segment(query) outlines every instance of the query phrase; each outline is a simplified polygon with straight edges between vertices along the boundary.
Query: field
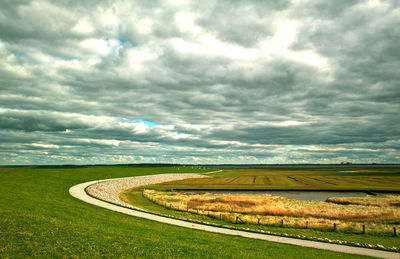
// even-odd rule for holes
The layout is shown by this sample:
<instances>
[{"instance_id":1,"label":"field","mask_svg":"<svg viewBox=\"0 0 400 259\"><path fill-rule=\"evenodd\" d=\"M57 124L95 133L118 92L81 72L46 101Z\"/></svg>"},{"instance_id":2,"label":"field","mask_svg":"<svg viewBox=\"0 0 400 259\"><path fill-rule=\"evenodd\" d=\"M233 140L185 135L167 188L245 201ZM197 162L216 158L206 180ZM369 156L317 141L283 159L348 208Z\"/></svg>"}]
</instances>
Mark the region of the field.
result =
<instances>
[{"instance_id":1,"label":"field","mask_svg":"<svg viewBox=\"0 0 400 259\"><path fill-rule=\"evenodd\" d=\"M270 167L268 168L223 168L222 172L210 175L212 177L208 179L204 178L200 179L190 179L160 184L152 188L165 189L220 189L265 190L359 190L386 191L400 191L400 167L329 167L323 168L307 167Z\"/></svg>"},{"instance_id":2,"label":"field","mask_svg":"<svg viewBox=\"0 0 400 259\"><path fill-rule=\"evenodd\" d=\"M190 179L170 182L147 186L145 190L137 189L125 191L121 197L126 201L156 212L197 220L211 221L217 224L228 224L234 226L238 223L244 223L248 228L272 230L276 232L300 233L307 236L329 237L334 239L399 247L399 237L393 237L395 227L399 230L400 219L399 208L400 196L396 194L383 194L354 198L329 198L329 202L311 201L301 201L285 198L261 195L255 192L239 195L210 193L206 190L320 190L387 191L391 192L400 190L400 167L345 167L307 168L293 167L283 168L271 167L269 168L223 168L222 172L211 174L210 178Z\"/></svg>"},{"instance_id":3,"label":"field","mask_svg":"<svg viewBox=\"0 0 400 259\"><path fill-rule=\"evenodd\" d=\"M263 258L365 258L360 256L349 255L320 250L210 233L177 227L128 216L87 204L70 196L68 192L69 187L82 182L100 179L177 172L177 168L169 167L145 167L99 166L72 167L0 167L0 258L96 258L100 257L127 258ZM179 172L201 172L199 169L180 168Z\"/></svg>"}]
</instances>

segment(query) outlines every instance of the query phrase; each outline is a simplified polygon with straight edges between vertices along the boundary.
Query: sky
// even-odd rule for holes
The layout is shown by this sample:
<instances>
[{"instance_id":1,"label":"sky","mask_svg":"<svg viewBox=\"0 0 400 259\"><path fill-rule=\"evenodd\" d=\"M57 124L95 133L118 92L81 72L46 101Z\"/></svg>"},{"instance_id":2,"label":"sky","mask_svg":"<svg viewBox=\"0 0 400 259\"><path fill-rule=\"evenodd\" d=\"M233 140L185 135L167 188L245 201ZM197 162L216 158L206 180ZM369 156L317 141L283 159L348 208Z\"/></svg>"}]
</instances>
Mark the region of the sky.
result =
<instances>
[{"instance_id":1,"label":"sky","mask_svg":"<svg viewBox=\"0 0 400 259\"><path fill-rule=\"evenodd\" d=\"M353 163L400 163L400 3L396 0L334 0L292 0L249 1L221 0L105 1L89 0L29 1L1 0L0 5L0 165L47 164L109 164L132 163L252 164Z\"/></svg>"}]
</instances>

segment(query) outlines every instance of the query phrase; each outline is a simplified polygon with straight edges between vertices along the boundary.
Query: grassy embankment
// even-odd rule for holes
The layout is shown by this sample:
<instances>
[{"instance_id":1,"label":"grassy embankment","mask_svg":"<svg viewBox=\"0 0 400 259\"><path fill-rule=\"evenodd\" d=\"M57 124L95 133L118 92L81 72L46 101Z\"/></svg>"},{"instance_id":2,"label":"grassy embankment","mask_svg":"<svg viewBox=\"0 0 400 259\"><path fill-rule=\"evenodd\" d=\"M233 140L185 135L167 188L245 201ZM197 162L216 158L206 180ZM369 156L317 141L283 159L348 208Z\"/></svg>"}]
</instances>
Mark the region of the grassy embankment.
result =
<instances>
[{"instance_id":1,"label":"grassy embankment","mask_svg":"<svg viewBox=\"0 0 400 259\"><path fill-rule=\"evenodd\" d=\"M235 201L229 200L218 203L215 197L208 197L210 207L203 201L186 199L171 196L161 201L185 211L188 201L191 212L179 211L174 211L158 206L143 198L140 191L133 190L122 194L125 200L153 211L188 218L204 220L224 224L235 222L235 217L239 215L241 219L254 224L246 227L258 229L265 229L270 231L291 233L364 243L377 244L382 244L386 246L399 246L399 237L392 237L392 226L398 226L399 221L398 208L395 201L392 207L364 207L356 205L345 206L337 204L321 202L308 202L285 199L273 198L274 204L269 201L269 206L263 206L266 200L251 201L247 198L236 200L236 207L241 209L232 212L232 206L235 206ZM309 170L295 168L285 169L230 169L216 175L209 179L192 179L159 184L150 187L158 189L165 189L190 187L196 189L204 189L204 187L211 187L208 189L248 189L252 186L256 189L281 189L285 186L289 189L304 189L305 185L313 189L324 189L339 190L343 189L362 190L370 189L391 190L396 188L396 183L399 179L398 168L366 168L356 169L330 168L326 169L316 168ZM222 211L225 222L207 217L209 210L211 217L219 218ZM309 182L298 180L306 178L314 180L314 186ZM333 179L343 179L339 185L339 180L333 184L329 182ZM337 232L332 232L333 223L337 224ZM362 234L362 225L366 225L366 234ZM270 179L262 184L256 179ZM280 227L282 218L284 222L284 228ZM260 223L266 226L257 226L260 217ZM252 179L252 183L248 184L248 179ZM250 201L254 206L248 206ZM348 176L354 180L349 181ZM315 184L320 181L321 185ZM242 184L238 184L241 180Z\"/></svg>"},{"instance_id":2,"label":"grassy embankment","mask_svg":"<svg viewBox=\"0 0 400 259\"><path fill-rule=\"evenodd\" d=\"M152 258L256 258L264 257L277 258L357 258L357 256L262 241L222 235L187 229L150 221L125 215L87 204L70 196L68 192L69 187L82 182L99 179L173 172L177 172L177 168L152 168L91 166L93 167L0 167L0 258L24 258L28 257L51 258L111 257ZM189 168L181 168L180 172L199 172L198 170Z\"/></svg>"}]
</instances>

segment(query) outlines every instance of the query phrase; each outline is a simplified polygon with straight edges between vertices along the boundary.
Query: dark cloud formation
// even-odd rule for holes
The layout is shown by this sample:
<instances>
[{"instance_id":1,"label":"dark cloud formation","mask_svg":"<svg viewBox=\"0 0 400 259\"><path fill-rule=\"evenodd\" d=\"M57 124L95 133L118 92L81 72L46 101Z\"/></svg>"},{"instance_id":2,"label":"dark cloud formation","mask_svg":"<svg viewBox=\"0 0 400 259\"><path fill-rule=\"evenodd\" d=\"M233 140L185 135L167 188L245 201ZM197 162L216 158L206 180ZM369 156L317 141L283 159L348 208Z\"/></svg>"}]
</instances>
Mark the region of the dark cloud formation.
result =
<instances>
[{"instance_id":1,"label":"dark cloud formation","mask_svg":"<svg viewBox=\"0 0 400 259\"><path fill-rule=\"evenodd\" d=\"M0 4L0 164L131 163L152 162L201 163L339 163L345 161L357 163L398 163L400 158L400 73L400 6L395 0L335 1L304 0L282 1L108 1L5 1Z\"/></svg>"}]
</instances>

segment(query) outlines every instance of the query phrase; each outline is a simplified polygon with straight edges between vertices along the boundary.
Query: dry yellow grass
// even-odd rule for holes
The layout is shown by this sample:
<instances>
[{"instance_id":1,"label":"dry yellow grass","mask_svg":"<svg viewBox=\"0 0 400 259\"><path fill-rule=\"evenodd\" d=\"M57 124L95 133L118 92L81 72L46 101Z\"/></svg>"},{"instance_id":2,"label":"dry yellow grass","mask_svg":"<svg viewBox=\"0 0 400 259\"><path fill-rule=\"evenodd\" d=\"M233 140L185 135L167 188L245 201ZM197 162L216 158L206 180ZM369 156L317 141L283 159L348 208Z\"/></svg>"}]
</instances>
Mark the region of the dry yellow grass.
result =
<instances>
[{"instance_id":1,"label":"dry yellow grass","mask_svg":"<svg viewBox=\"0 0 400 259\"><path fill-rule=\"evenodd\" d=\"M368 207L356 205L343 205L317 201L301 201L282 197L266 196L252 196L252 197L237 195L231 195L214 198L210 197L200 197L184 199L182 203L190 208L208 211L227 212L233 212L245 214L281 216L300 217L306 217L308 216L322 218L352 221L375 222L386 222L395 220L400 218L400 212L397 208L392 206L382 207Z\"/></svg>"},{"instance_id":2,"label":"dry yellow grass","mask_svg":"<svg viewBox=\"0 0 400 259\"><path fill-rule=\"evenodd\" d=\"M356 205L372 206L381 207L399 207L400 210L400 195L384 195L370 196L371 195L364 197L332 197L327 199L327 202L330 202L338 204L347 205L351 204Z\"/></svg>"},{"instance_id":3,"label":"dry yellow grass","mask_svg":"<svg viewBox=\"0 0 400 259\"><path fill-rule=\"evenodd\" d=\"M380 204L380 206L373 206L356 204L360 198L354 198L354 204L337 204L332 202L312 201L303 201L282 197L278 197L265 194L226 194L204 193L185 193L145 190L143 194L148 198L161 205L175 209L184 210L188 210L195 213L218 217L222 214L225 220L234 221L237 215L247 223L271 225L272 224L281 224L283 219L286 226L291 226L321 228L331 227L335 222L338 229L345 229L349 230L360 231L363 225L367 224L370 231L381 232L390 231L395 225L400 223L400 211L396 202L400 196L373 196L367 197L368 203L375 204ZM381 199L375 202L374 199Z\"/></svg>"}]
</instances>

